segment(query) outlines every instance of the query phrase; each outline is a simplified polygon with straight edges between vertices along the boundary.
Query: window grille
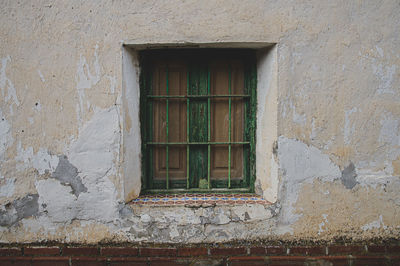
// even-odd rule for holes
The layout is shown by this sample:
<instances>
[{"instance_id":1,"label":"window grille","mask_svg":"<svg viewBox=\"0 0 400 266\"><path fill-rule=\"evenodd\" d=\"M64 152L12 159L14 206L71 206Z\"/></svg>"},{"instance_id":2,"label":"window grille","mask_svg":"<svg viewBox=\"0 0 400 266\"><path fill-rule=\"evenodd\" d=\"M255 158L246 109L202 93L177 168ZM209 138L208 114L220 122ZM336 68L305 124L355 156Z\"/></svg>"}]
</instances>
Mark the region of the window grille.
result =
<instances>
[{"instance_id":1,"label":"window grille","mask_svg":"<svg viewBox=\"0 0 400 266\"><path fill-rule=\"evenodd\" d=\"M175 50L149 50L141 53L141 110L142 158L142 191L149 193L172 192L205 192L209 191L230 192L254 192L255 164L256 67L254 50L245 49L177 49Z\"/></svg>"}]
</instances>

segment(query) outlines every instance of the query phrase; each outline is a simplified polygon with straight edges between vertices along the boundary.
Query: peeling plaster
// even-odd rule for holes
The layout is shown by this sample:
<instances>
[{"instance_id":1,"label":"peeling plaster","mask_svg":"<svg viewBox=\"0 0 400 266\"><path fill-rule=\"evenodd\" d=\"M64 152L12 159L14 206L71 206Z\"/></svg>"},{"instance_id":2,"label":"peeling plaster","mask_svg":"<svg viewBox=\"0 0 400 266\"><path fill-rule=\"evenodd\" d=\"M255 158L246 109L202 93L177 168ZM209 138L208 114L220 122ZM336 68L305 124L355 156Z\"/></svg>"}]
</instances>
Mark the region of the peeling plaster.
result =
<instances>
[{"instance_id":1,"label":"peeling plaster","mask_svg":"<svg viewBox=\"0 0 400 266\"><path fill-rule=\"evenodd\" d=\"M342 172L341 180L343 185L348 189L351 189L359 183L356 180L357 175L355 167L353 163L350 163Z\"/></svg>"},{"instance_id":2,"label":"peeling plaster","mask_svg":"<svg viewBox=\"0 0 400 266\"><path fill-rule=\"evenodd\" d=\"M37 153L34 154L33 147L28 147L26 150L22 147L19 141L17 148L17 153L16 160L18 163L16 168L20 171L27 169L31 167L35 168L41 176L47 172L54 172L59 162L59 158L55 155L51 154L43 148L40 148Z\"/></svg>"},{"instance_id":3,"label":"peeling plaster","mask_svg":"<svg viewBox=\"0 0 400 266\"><path fill-rule=\"evenodd\" d=\"M339 167L332 163L328 155L324 154L319 150L312 146L307 146L306 144L294 139L288 139L280 135L278 145L278 154L281 170L284 178L281 184L280 194L282 210L280 218L283 224L294 224L301 216L301 214L297 213L294 205L297 201L299 192L302 184L311 182L315 179L318 179L331 182L340 177L341 173Z\"/></svg>"},{"instance_id":4,"label":"peeling plaster","mask_svg":"<svg viewBox=\"0 0 400 266\"><path fill-rule=\"evenodd\" d=\"M16 90L12 82L6 75L7 62L11 61L11 58L12 57L8 56L6 57L1 59L2 63L2 66L0 70L0 86L2 95L4 98L5 102L9 102L11 99L17 106L21 105L17 97ZM7 93L5 96L5 91L7 87Z\"/></svg>"},{"instance_id":5,"label":"peeling plaster","mask_svg":"<svg viewBox=\"0 0 400 266\"><path fill-rule=\"evenodd\" d=\"M365 225L360 228L365 231L367 230L378 229L382 228L385 229L388 227L384 225L382 215L379 215L379 219Z\"/></svg>"},{"instance_id":6,"label":"peeling plaster","mask_svg":"<svg viewBox=\"0 0 400 266\"><path fill-rule=\"evenodd\" d=\"M22 198L15 200L11 203L4 206L0 209L0 226L9 226L14 224L25 218L32 217L38 213L38 195L34 194L30 194Z\"/></svg>"},{"instance_id":7,"label":"peeling plaster","mask_svg":"<svg viewBox=\"0 0 400 266\"><path fill-rule=\"evenodd\" d=\"M82 119L83 119L86 112L85 110L90 107L90 103L88 102L85 103L86 98L85 93L85 89L90 89L99 82L101 77L100 74L100 68L98 54L98 46L96 43L94 54L93 66L94 70L94 75L90 70L86 57L81 54L79 62L77 66L76 81L76 86L78 97L79 102L77 112L79 122L82 123ZM85 106L86 103L86 108Z\"/></svg>"},{"instance_id":8,"label":"peeling plaster","mask_svg":"<svg viewBox=\"0 0 400 266\"><path fill-rule=\"evenodd\" d=\"M329 222L327 218L329 216L326 214L322 214L323 220L319 225L318 234L319 235L325 231L323 228L325 226L327 226L325 225Z\"/></svg>"},{"instance_id":9,"label":"peeling plaster","mask_svg":"<svg viewBox=\"0 0 400 266\"><path fill-rule=\"evenodd\" d=\"M62 184L71 186L73 194L78 197L80 193L85 192L87 192L87 188L82 184L82 180L81 179L78 175L78 171L76 167L69 163L68 158L65 156L59 156L59 162L56 169L55 170L52 174L51 177L52 177L60 181Z\"/></svg>"},{"instance_id":10,"label":"peeling plaster","mask_svg":"<svg viewBox=\"0 0 400 266\"><path fill-rule=\"evenodd\" d=\"M0 158L0 165L4 160L4 156L6 151L13 143L13 139L11 130L11 126L4 116L1 109L0 110Z\"/></svg>"},{"instance_id":11,"label":"peeling plaster","mask_svg":"<svg viewBox=\"0 0 400 266\"><path fill-rule=\"evenodd\" d=\"M9 197L13 196L15 189L15 178L9 178L4 181L4 182L5 183L0 186L0 197Z\"/></svg>"}]
</instances>

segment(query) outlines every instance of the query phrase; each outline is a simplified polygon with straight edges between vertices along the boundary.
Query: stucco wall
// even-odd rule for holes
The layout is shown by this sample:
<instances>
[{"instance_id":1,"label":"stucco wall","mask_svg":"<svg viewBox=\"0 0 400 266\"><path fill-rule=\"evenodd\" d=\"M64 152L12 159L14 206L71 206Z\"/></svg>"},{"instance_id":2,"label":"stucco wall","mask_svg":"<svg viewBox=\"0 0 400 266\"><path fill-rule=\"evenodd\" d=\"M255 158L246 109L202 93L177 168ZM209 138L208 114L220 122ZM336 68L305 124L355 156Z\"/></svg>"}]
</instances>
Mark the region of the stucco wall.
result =
<instances>
[{"instance_id":1,"label":"stucco wall","mask_svg":"<svg viewBox=\"0 0 400 266\"><path fill-rule=\"evenodd\" d=\"M90 243L101 241L208 242L248 239L330 240L340 238L366 239L399 237L400 223L400 106L400 3L396 1L147 1L0 1L0 87L1 93L0 120L0 242L56 241ZM123 87L129 78L123 72L123 44L142 43L236 43L276 43L275 76L265 80L276 82L276 94L264 93L265 110L276 104L276 121L271 120L272 129L258 128L257 138L275 139L265 149L270 167L261 178L270 181L260 184L266 196L277 201L269 207L256 205L206 208L133 208L125 203L125 150L129 145L124 139L126 133L139 134L135 121L124 107L127 99L136 95L123 93ZM271 177L275 169L279 175Z\"/></svg>"}]
</instances>

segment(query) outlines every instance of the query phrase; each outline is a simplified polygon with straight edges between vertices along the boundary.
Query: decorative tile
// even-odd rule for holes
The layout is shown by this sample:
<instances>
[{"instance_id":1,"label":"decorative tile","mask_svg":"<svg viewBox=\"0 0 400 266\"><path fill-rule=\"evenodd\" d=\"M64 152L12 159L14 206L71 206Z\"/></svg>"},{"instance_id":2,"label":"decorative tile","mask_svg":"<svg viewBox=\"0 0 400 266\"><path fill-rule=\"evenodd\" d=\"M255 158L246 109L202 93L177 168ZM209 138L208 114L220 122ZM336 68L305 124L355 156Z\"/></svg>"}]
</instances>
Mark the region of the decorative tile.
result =
<instances>
[{"instance_id":1,"label":"decorative tile","mask_svg":"<svg viewBox=\"0 0 400 266\"><path fill-rule=\"evenodd\" d=\"M260 196L252 194L216 194L208 193L206 194L182 194L150 195L143 195L136 199L132 200L131 204L136 205L164 206L172 205L191 206L200 206L223 205L231 205L254 204L260 204L267 205L272 204Z\"/></svg>"}]
</instances>

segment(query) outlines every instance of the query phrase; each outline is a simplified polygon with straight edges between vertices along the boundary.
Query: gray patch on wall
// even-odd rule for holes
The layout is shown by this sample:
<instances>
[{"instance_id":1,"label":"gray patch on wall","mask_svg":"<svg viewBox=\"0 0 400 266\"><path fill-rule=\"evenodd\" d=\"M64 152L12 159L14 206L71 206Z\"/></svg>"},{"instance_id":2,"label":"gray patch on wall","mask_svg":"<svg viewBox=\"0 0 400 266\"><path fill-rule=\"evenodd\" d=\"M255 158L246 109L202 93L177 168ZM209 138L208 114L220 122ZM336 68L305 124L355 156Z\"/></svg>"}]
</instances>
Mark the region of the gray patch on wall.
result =
<instances>
[{"instance_id":1,"label":"gray patch on wall","mask_svg":"<svg viewBox=\"0 0 400 266\"><path fill-rule=\"evenodd\" d=\"M341 180L343 185L348 189L352 189L358 183L356 180L357 175L356 173L354 164L351 161L350 164L342 171Z\"/></svg>"},{"instance_id":2,"label":"gray patch on wall","mask_svg":"<svg viewBox=\"0 0 400 266\"><path fill-rule=\"evenodd\" d=\"M39 209L38 202L38 198L39 198L38 194L29 194L24 197L20 199L15 200L11 203L6 204L0 211L0 226L10 226L22 219L37 215Z\"/></svg>"},{"instance_id":3,"label":"gray patch on wall","mask_svg":"<svg viewBox=\"0 0 400 266\"><path fill-rule=\"evenodd\" d=\"M56 169L55 170L52 174L51 177L56 179L60 181L62 185L67 185L71 186L73 194L77 197L78 197L80 193L85 192L87 192L87 189L82 182L81 178L78 175L78 169L73 165L69 162L67 156L63 155L59 157L59 162Z\"/></svg>"}]
</instances>

